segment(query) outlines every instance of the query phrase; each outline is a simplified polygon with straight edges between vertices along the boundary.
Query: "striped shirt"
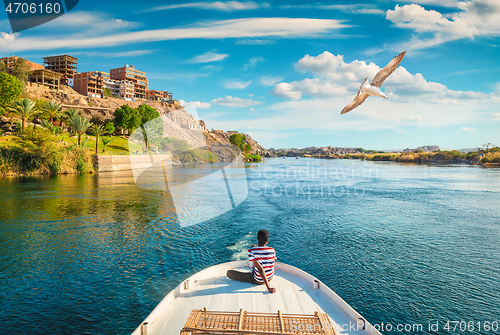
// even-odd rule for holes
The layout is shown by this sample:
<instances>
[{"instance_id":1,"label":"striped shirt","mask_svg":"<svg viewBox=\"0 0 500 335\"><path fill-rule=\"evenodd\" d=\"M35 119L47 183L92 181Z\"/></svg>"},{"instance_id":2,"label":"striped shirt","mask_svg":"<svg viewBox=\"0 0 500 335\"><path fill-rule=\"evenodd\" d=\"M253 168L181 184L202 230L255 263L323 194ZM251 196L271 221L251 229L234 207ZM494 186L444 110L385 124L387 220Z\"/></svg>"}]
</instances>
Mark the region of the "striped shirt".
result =
<instances>
[{"instance_id":1,"label":"striped shirt","mask_svg":"<svg viewBox=\"0 0 500 335\"><path fill-rule=\"evenodd\" d=\"M274 275L274 264L276 259L276 254L274 248L261 246L257 246L249 249L248 251L249 261L257 260L262 266L265 272L267 279L270 280ZM262 282L263 280L259 272L255 266L253 273L255 280Z\"/></svg>"}]
</instances>

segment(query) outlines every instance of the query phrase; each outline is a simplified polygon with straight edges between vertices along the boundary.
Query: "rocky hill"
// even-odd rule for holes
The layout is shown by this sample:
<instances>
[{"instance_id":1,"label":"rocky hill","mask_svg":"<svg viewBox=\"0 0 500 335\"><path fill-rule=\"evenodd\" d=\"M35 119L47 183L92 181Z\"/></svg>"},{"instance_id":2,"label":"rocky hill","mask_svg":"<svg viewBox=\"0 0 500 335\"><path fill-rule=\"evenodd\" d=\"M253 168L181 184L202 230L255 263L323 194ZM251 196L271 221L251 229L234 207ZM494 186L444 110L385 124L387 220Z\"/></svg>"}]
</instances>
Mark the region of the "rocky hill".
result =
<instances>
[{"instance_id":1,"label":"rocky hill","mask_svg":"<svg viewBox=\"0 0 500 335\"><path fill-rule=\"evenodd\" d=\"M47 87L33 83L28 83L25 89L24 96L22 96L32 100L42 99L43 100L51 100L56 101L64 105L85 106L89 106L89 109L83 109L83 113L88 116L98 114L105 119L112 119L114 110L115 110L121 106L127 104L132 107L135 108L143 104L149 105L156 109L161 114L165 114L178 109L183 108L178 104L161 101L127 101L122 99L112 98L94 98L85 96L80 94L68 86L61 85L61 89L55 90L47 89ZM92 107L103 108L109 110L100 110L92 109Z\"/></svg>"},{"instance_id":2,"label":"rocky hill","mask_svg":"<svg viewBox=\"0 0 500 335\"><path fill-rule=\"evenodd\" d=\"M210 131L205 130L204 132L207 143L213 147L219 144L223 144L230 143L230 136L235 132ZM260 155L264 157L273 157L276 155L269 150L266 149L259 144L248 134L244 134L246 137L246 143L250 144L252 149L251 149L250 153L256 155Z\"/></svg>"},{"instance_id":3,"label":"rocky hill","mask_svg":"<svg viewBox=\"0 0 500 335\"><path fill-rule=\"evenodd\" d=\"M127 104L134 108L146 104L156 109L162 116L166 136L174 137L187 142L193 147L198 148L206 148L207 146L218 155L220 160L224 162L231 161L230 153L232 146L229 139L233 132L213 131L208 131L203 121L197 120L176 102L156 101L139 101L135 102L114 98L95 98L84 96L67 86L62 85L60 90L52 90L40 85L33 83L27 85L24 93L24 97L34 100L52 100L67 106L88 106L88 108L81 109L86 116L91 117L98 114L103 120L112 119L115 110L121 106ZM260 145L248 135L246 134L246 142L252 146L251 153L260 155L266 157L271 157L275 154Z\"/></svg>"}]
</instances>

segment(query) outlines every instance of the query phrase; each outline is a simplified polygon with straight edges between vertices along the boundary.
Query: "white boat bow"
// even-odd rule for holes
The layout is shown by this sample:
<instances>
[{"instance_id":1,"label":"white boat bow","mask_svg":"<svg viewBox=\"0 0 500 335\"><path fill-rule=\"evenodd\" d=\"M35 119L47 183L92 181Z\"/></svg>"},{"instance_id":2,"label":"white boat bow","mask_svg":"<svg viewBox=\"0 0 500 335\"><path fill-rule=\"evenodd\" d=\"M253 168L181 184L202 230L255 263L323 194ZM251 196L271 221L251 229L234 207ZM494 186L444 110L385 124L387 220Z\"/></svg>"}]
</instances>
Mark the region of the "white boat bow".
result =
<instances>
[{"instance_id":1,"label":"white boat bow","mask_svg":"<svg viewBox=\"0 0 500 335\"><path fill-rule=\"evenodd\" d=\"M148 335L179 335L192 310L205 308L210 311L228 311L237 312L243 309L248 312L267 313L300 314L313 315L317 312L328 314L331 323L335 328L337 334L353 335L362 334L380 335L382 334L332 290L313 276L295 267L279 262L275 262L275 275L270 285L276 288L277 292L273 294L267 292L265 285L254 285L250 283L235 281L226 277L226 271L230 269L245 270L250 271L248 261L237 261L216 265L205 269L195 274L183 282L168 294L135 331L131 335L143 335L146 331Z\"/></svg>"}]
</instances>

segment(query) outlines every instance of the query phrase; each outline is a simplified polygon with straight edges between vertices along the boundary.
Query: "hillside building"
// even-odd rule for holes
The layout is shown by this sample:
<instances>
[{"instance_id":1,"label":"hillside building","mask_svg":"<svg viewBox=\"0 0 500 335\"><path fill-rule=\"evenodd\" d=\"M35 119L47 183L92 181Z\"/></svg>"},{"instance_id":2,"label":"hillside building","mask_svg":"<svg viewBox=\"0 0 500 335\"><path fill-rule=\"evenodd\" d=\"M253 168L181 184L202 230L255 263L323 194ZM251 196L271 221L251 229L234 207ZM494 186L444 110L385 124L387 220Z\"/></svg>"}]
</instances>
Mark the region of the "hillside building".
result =
<instances>
[{"instance_id":1,"label":"hillside building","mask_svg":"<svg viewBox=\"0 0 500 335\"><path fill-rule=\"evenodd\" d=\"M123 67L110 70L110 79L117 81L128 81L134 83L134 98L137 100L146 100L146 92L148 89L149 84L148 79L145 72L140 71L135 69L134 65L130 66L127 64Z\"/></svg>"},{"instance_id":2,"label":"hillside building","mask_svg":"<svg viewBox=\"0 0 500 335\"><path fill-rule=\"evenodd\" d=\"M103 82L103 78L99 76L94 72L85 72L83 73L79 73L75 74L73 78L68 80L69 82L73 84L73 89L79 93L86 96L93 97L101 98L102 96Z\"/></svg>"},{"instance_id":3,"label":"hillside building","mask_svg":"<svg viewBox=\"0 0 500 335\"><path fill-rule=\"evenodd\" d=\"M133 82L124 80L118 81L112 79L108 79L104 78L103 81L103 88L102 86L103 98L104 96L104 92L108 89L110 90L113 97L118 98L129 101L135 101L135 85Z\"/></svg>"},{"instance_id":4,"label":"hillside building","mask_svg":"<svg viewBox=\"0 0 500 335\"><path fill-rule=\"evenodd\" d=\"M35 83L49 87L50 89L54 89L59 90L61 83L62 74L48 70L44 69L38 69L33 71L29 78L29 82Z\"/></svg>"},{"instance_id":5,"label":"hillside building","mask_svg":"<svg viewBox=\"0 0 500 335\"><path fill-rule=\"evenodd\" d=\"M167 91L151 90L147 90L146 93L146 99L148 100L159 101L172 100L172 93L171 93Z\"/></svg>"},{"instance_id":6,"label":"hillside building","mask_svg":"<svg viewBox=\"0 0 500 335\"><path fill-rule=\"evenodd\" d=\"M53 89L59 89L60 85L66 85L71 87L80 94L91 97L103 98L106 89L111 90L112 96L129 101L143 100L164 101L173 101L172 95L169 91L149 90L149 82L145 72L137 70L133 65L130 66L127 64L121 68L111 69L109 73L102 71L92 71L80 73L77 72L78 58L67 55L59 55L43 57L45 66L26 60L30 67L32 74L29 78L30 82L36 83L47 86ZM18 56L11 56L0 58L0 61L4 62L8 73L11 74ZM179 104L176 100L174 104Z\"/></svg>"},{"instance_id":7,"label":"hillside building","mask_svg":"<svg viewBox=\"0 0 500 335\"><path fill-rule=\"evenodd\" d=\"M106 79L110 79L110 77L109 73L102 71L92 71L91 73L103 79L103 80Z\"/></svg>"},{"instance_id":8,"label":"hillside building","mask_svg":"<svg viewBox=\"0 0 500 335\"><path fill-rule=\"evenodd\" d=\"M19 57L15 56L0 58L0 61L4 62L8 74L12 74L12 71L14 68L15 63ZM25 60L30 66L31 71L39 70L44 69L44 66L27 60Z\"/></svg>"},{"instance_id":9,"label":"hillside building","mask_svg":"<svg viewBox=\"0 0 500 335\"><path fill-rule=\"evenodd\" d=\"M52 71L57 72L62 74L61 80L61 84L68 85L68 80L74 77L77 73L77 68L78 58L73 57L68 55L60 55L56 56L44 57L45 69Z\"/></svg>"},{"instance_id":10,"label":"hillside building","mask_svg":"<svg viewBox=\"0 0 500 335\"><path fill-rule=\"evenodd\" d=\"M124 80L116 83L118 88L118 96L123 99L129 101L135 101L135 83L134 83L130 81Z\"/></svg>"}]
</instances>

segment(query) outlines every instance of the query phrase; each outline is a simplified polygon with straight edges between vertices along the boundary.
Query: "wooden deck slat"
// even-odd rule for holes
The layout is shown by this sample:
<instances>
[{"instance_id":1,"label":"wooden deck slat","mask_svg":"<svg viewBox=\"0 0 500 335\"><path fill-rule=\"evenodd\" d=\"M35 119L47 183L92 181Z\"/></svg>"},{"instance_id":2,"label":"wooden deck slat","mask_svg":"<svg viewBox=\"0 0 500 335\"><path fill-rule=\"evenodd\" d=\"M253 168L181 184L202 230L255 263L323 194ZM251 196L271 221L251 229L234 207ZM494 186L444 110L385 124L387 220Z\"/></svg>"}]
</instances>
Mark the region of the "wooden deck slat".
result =
<instances>
[{"instance_id":1,"label":"wooden deck slat","mask_svg":"<svg viewBox=\"0 0 500 335\"><path fill-rule=\"evenodd\" d=\"M307 334L336 335L335 330L331 329L330 319L327 314L315 311L315 315L287 314L283 314L280 309L277 314L271 313L257 313L247 312L243 308L238 312L210 311L205 310L196 309L191 312L185 325L181 331L181 335L211 334L218 335L229 334L248 335L252 334L265 335L294 335ZM291 322L295 322L296 329L291 329Z\"/></svg>"}]
</instances>

